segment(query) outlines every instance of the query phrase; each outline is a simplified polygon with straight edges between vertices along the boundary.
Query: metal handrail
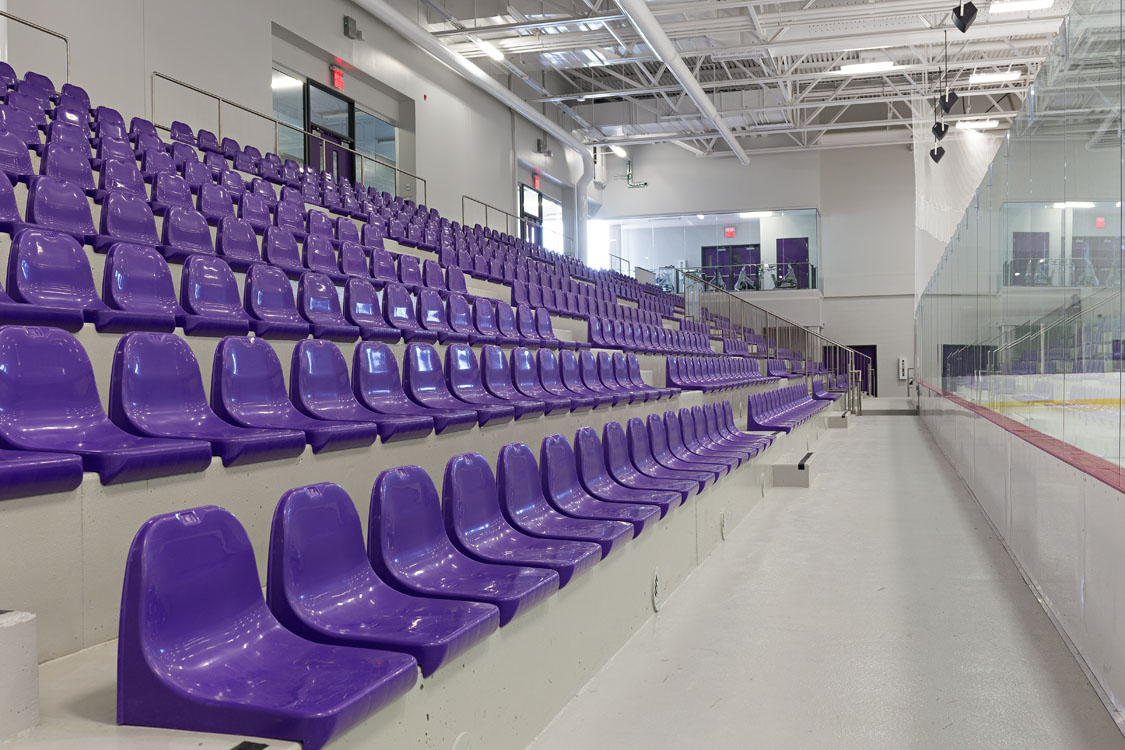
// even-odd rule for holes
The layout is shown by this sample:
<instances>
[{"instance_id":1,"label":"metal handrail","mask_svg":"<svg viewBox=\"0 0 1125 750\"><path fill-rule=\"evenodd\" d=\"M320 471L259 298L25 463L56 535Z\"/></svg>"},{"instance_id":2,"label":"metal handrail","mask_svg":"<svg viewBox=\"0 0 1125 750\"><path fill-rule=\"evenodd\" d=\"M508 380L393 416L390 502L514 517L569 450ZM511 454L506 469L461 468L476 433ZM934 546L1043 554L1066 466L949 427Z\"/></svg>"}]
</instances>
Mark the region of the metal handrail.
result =
<instances>
[{"instance_id":1,"label":"metal handrail","mask_svg":"<svg viewBox=\"0 0 1125 750\"><path fill-rule=\"evenodd\" d=\"M5 11L0 10L0 17L15 21L36 30L62 40L64 42L65 54L66 83L70 83L70 56L69 41L68 37L59 32L11 14Z\"/></svg>"},{"instance_id":2,"label":"metal handrail","mask_svg":"<svg viewBox=\"0 0 1125 750\"><path fill-rule=\"evenodd\" d=\"M518 234L518 230L520 223L519 217L503 209L463 193L462 198L462 224L468 224L466 201L481 205L485 208L485 212L486 224L489 210L495 211L505 216L505 232L508 234ZM516 228L516 232L512 232L511 225L507 219L513 220Z\"/></svg>"},{"instance_id":3,"label":"metal handrail","mask_svg":"<svg viewBox=\"0 0 1125 750\"><path fill-rule=\"evenodd\" d=\"M873 370L871 358L827 336L751 303L704 279L683 269L675 268L676 272L702 287L705 291L701 293L721 295L725 296L729 304L734 302L763 316L766 322L765 332L767 355L776 354L777 348L781 343L779 339L772 353L769 347L769 320L774 320L773 330L780 332L784 327L801 331L806 338L806 342L813 339L819 342L821 346L827 345L841 350L847 359L848 393L848 407L857 414L862 414L862 393L860 387L860 371L857 366L863 366L867 373L867 384L872 385ZM803 354L807 362L811 354L806 348ZM690 305L686 299L688 287L685 283L685 305ZM685 316L692 314L689 306L685 311ZM701 297L698 304L701 308L704 304Z\"/></svg>"},{"instance_id":4,"label":"metal handrail","mask_svg":"<svg viewBox=\"0 0 1125 750\"><path fill-rule=\"evenodd\" d=\"M153 71L150 88L150 117L155 127L170 131L170 126L158 123L156 117L156 79L161 79L215 100L217 106L218 122L218 137L222 139L222 105L226 105L273 123L275 134L274 153L278 153L280 128L284 127L320 141L322 150L330 143L334 147L348 152L361 159L361 168L364 160L392 169L395 173L395 192L398 193L399 179L400 174L410 177L422 185L422 193L420 203L427 203L428 194L426 180L376 156L369 155L335 142L329 141L323 136L282 121L244 105L157 71Z\"/></svg>"}]
</instances>

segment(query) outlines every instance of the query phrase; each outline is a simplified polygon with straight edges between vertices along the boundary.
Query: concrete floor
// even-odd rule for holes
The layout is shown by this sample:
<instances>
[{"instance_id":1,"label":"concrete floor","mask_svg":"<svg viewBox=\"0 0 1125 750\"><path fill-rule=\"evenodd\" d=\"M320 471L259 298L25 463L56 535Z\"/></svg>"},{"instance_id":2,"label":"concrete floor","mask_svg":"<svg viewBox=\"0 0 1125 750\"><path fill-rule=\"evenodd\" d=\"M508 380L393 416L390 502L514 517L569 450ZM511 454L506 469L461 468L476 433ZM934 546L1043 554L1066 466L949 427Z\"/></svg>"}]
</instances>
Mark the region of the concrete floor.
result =
<instances>
[{"instance_id":1,"label":"concrete floor","mask_svg":"<svg viewBox=\"0 0 1125 750\"><path fill-rule=\"evenodd\" d=\"M889 749L922 748L1125 749L1125 740L970 496L915 417L857 417L846 431L830 431L816 447L816 475L812 489L775 489L675 593L660 612L581 691L530 746L536 750L570 750L577 747L652 748Z\"/></svg>"}]
</instances>

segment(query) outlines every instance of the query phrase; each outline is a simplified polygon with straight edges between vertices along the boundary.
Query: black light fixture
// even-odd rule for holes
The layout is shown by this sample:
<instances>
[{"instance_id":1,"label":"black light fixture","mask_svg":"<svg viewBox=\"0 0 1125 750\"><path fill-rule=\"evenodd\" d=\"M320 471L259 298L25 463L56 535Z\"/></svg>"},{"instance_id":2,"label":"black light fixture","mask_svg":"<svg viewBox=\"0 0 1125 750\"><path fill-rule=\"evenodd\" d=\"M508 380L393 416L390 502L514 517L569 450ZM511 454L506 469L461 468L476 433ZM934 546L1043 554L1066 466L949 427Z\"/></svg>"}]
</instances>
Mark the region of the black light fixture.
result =
<instances>
[{"instance_id":1,"label":"black light fixture","mask_svg":"<svg viewBox=\"0 0 1125 750\"><path fill-rule=\"evenodd\" d=\"M975 20L978 12L976 6L971 2L962 2L956 7L952 11L954 25L963 33L966 33Z\"/></svg>"},{"instance_id":2,"label":"black light fixture","mask_svg":"<svg viewBox=\"0 0 1125 750\"><path fill-rule=\"evenodd\" d=\"M943 122L936 121L931 130L937 141L941 141L948 132L949 126Z\"/></svg>"},{"instance_id":3,"label":"black light fixture","mask_svg":"<svg viewBox=\"0 0 1125 750\"><path fill-rule=\"evenodd\" d=\"M929 155L932 160L936 163L940 162L945 154L945 149L939 145L935 145L935 147L929 151Z\"/></svg>"},{"instance_id":4,"label":"black light fixture","mask_svg":"<svg viewBox=\"0 0 1125 750\"><path fill-rule=\"evenodd\" d=\"M939 98L939 104L943 112L948 115L960 97L949 87L948 74L948 31L944 32L945 42L943 84L944 92Z\"/></svg>"}]
</instances>

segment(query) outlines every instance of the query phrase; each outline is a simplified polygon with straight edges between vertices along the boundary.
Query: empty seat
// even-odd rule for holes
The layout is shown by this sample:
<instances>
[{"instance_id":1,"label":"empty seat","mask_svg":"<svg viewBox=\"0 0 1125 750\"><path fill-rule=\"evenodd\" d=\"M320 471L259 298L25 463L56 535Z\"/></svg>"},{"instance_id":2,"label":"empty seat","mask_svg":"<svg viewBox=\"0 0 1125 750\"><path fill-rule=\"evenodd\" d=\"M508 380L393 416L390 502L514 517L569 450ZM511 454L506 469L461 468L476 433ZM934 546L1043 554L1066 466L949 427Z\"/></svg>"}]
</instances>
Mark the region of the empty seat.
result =
<instances>
[{"instance_id":1,"label":"empty seat","mask_svg":"<svg viewBox=\"0 0 1125 750\"><path fill-rule=\"evenodd\" d=\"M367 279L351 278L345 283L343 312L347 323L358 327L361 338L369 340L396 342L402 338L399 330L390 326L383 317L381 305L377 291Z\"/></svg>"},{"instance_id":2,"label":"empty seat","mask_svg":"<svg viewBox=\"0 0 1125 750\"><path fill-rule=\"evenodd\" d=\"M300 742L309 750L316 750L412 688L417 678L417 663L411 655L312 643L288 631L270 612L263 597L253 549L244 529L230 513L213 505L153 517L140 528L128 553L122 598L117 683L118 723L267 737Z\"/></svg>"},{"instance_id":3,"label":"empty seat","mask_svg":"<svg viewBox=\"0 0 1125 750\"><path fill-rule=\"evenodd\" d=\"M592 399L594 408L599 408L603 406L611 406L614 402L614 396L606 392L597 392L588 387L583 380L577 354L570 350L562 350L559 354L559 366L562 385L570 392L578 396Z\"/></svg>"},{"instance_id":4,"label":"empty seat","mask_svg":"<svg viewBox=\"0 0 1125 750\"><path fill-rule=\"evenodd\" d=\"M603 501L648 504L659 507L661 516L666 515L669 510L682 504L684 498L682 492L666 490L646 490L627 487L616 481L610 473L606 464L603 448L596 432L592 428L584 427L575 432L574 445L577 472L582 486L588 494Z\"/></svg>"},{"instance_id":5,"label":"empty seat","mask_svg":"<svg viewBox=\"0 0 1125 750\"><path fill-rule=\"evenodd\" d=\"M344 342L351 342L358 339L360 332L358 326L350 324L345 320L335 286L330 278L322 273L308 272L301 276L298 286L298 309L303 318L309 322L314 337Z\"/></svg>"},{"instance_id":6,"label":"empty seat","mask_svg":"<svg viewBox=\"0 0 1125 750\"><path fill-rule=\"evenodd\" d=\"M464 342L470 340L467 333L456 331L450 326L446 316L446 311L439 294L434 290L422 288L418 295L417 307L418 321L422 328L435 334L442 343L451 342Z\"/></svg>"},{"instance_id":7,"label":"empty seat","mask_svg":"<svg viewBox=\"0 0 1125 750\"><path fill-rule=\"evenodd\" d=\"M282 270L292 279L297 279L307 270L301 260L300 252L296 240L291 233L278 227L270 226L265 233L262 245L262 256L265 261L273 266Z\"/></svg>"},{"instance_id":8,"label":"empty seat","mask_svg":"<svg viewBox=\"0 0 1125 750\"><path fill-rule=\"evenodd\" d=\"M569 399L571 411L582 411L591 410L598 401L594 396L580 395L567 388L562 381L560 367L557 355L553 350L544 348L539 350L536 355L538 367L539 381L544 391L554 397Z\"/></svg>"},{"instance_id":9,"label":"empty seat","mask_svg":"<svg viewBox=\"0 0 1125 750\"><path fill-rule=\"evenodd\" d=\"M606 467L614 480L623 486L646 491L678 491L686 501L702 489L699 479L679 478L671 476L652 477L639 471L633 463L626 434L620 423L611 420L603 425L602 442Z\"/></svg>"},{"instance_id":10,"label":"empty seat","mask_svg":"<svg viewBox=\"0 0 1125 750\"><path fill-rule=\"evenodd\" d=\"M42 175L32 181L27 201L26 225L16 225L15 230L25 226L67 233L83 243L91 241L96 232L88 200L78 186Z\"/></svg>"},{"instance_id":11,"label":"empty seat","mask_svg":"<svg viewBox=\"0 0 1125 750\"><path fill-rule=\"evenodd\" d=\"M500 611L491 604L413 596L390 587L375 574L366 554L360 520L352 500L338 484L322 483L290 490L283 495L274 514L269 556L267 600L273 613L286 628L310 641L368 648L384 648L407 653L416 658L425 677L497 629Z\"/></svg>"},{"instance_id":12,"label":"empty seat","mask_svg":"<svg viewBox=\"0 0 1125 750\"><path fill-rule=\"evenodd\" d=\"M303 247L303 265L310 270L318 272L327 276L335 282L342 282L346 277L339 269L336 251L330 239L320 235L313 235L307 237Z\"/></svg>"},{"instance_id":13,"label":"empty seat","mask_svg":"<svg viewBox=\"0 0 1125 750\"><path fill-rule=\"evenodd\" d=\"M0 329L0 439L7 448L81 455L85 470L98 472L103 485L201 471L210 466L211 454L208 443L190 440L166 440L137 437L124 432L110 421L102 409L91 364L83 348L73 336L59 329L9 326Z\"/></svg>"},{"instance_id":14,"label":"empty seat","mask_svg":"<svg viewBox=\"0 0 1125 750\"><path fill-rule=\"evenodd\" d=\"M103 201L100 222L100 234L93 239L94 250L104 253L113 243L126 242L154 247L160 244L154 217L148 204L142 197L129 193L115 191L108 194Z\"/></svg>"},{"instance_id":15,"label":"empty seat","mask_svg":"<svg viewBox=\"0 0 1125 750\"><path fill-rule=\"evenodd\" d=\"M291 284L283 270L263 264L255 264L247 272L243 300L244 308L251 318L251 329L257 334L267 338L290 339L299 339L307 337L310 331L310 324L302 318L298 312Z\"/></svg>"},{"instance_id":16,"label":"empty seat","mask_svg":"<svg viewBox=\"0 0 1125 750\"><path fill-rule=\"evenodd\" d=\"M205 183L199 187L197 198L197 208L212 226L218 226L223 219L235 216L234 204L228 192L218 185Z\"/></svg>"},{"instance_id":17,"label":"empty seat","mask_svg":"<svg viewBox=\"0 0 1125 750\"><path fill-rule=\"evenodd\" d=\"M572 411L577 405L576 401L568 397L555 396L544 389L540 381L537 363L534 355L529 349L521 347L512 350L510 364L512 384L519 393L528 398L543 402L546 407L545 413L566 412Z\"/></svg>"},{"instance_id":18,"label":"empty seat","mask_svg":"<svg viewBox=\"0 0 1125 750\"><path fill-rule=\"evenodd\" d=\"M289 231L297 238L303 240L306 236L304 214L302 204L283 201L277 205L275 213L275 227Z\"/></svg>"},{"instance_id":19,"label":"empty seat","mask_svg":"<svg viewBox=\"0 0 1125 750\"><path fill-rule=\"evenodd\" d=\"M478 297L472 301L473 323L478 332L475 342L472 336L470 336L470 343L493 343L503 345L517 345L519 341L518 337L502 335L497 325L496 312L490 300L485 297Z\"/></svg>"},{"instance_id":20,"label":"empty seat","mask_svg":"<svg viewBox=\"0 0 1125 750\"><path fill-rule=\"evenodd\" d=\"M69 235L44 230L28 229L17 234L9 250L7 288L14 303L0 304L0 323L56 326L71 331L78 331L86 320L92 322L96 314L110 311L97 295L89 261L83 248ZM131 317L131 313L120 313L122 319Z\"/></svg>"},{"instance_id":21,"label":"empty seat","mask_svg":"<svg viewBox=\"0 0 1125 750\"><path fill-rule=\"evenodd\" d=\"M267 430L234 426L219 418L208 405L198 364L192 351L185 341L174 334L135 332L122 337L115 350L110 392L110 416L119 425L135 433L149 437L185 437L210 442L214 455L221 457L225 466L299 456L304 451L305 439L303 432L288 430Z\"/></svg>"},{"instance_id":22,"label":"empty seat","mask_svg":"<svg viewBox=\"0 0 1125 750\"><path fill-rule=\"evenodd\" d=\"M698 443L694 444L687 439L684 430L689 427L694 434L694 426L691 422L690 417L686 420L682 420L676 411L668 411L663 414L669 449L673 455L679 458L690 461L694 456L707 462L725 465L729 472L738 468L743 461L743 456L708 450Z\"/></svg>"},{"instance_id":23,"label":"empty seat","mask_svg":"<svg viewBox=\"0 0 1125 750\"><path fill-rule=\"evenodd\" d=\"M688 472L697 472L710 475L715 482L730 471L729 466L725 464L714 463L693 454L679 457L672 453L668 442L666 426L661 414L651 414L646 418L649 448L653 459L659 466L671 469ZM630 441L634 437L630 433Z\"/></svg>"},{"instance_id":24,"label":"empty seat","mask_svg":"<svg viewBox=\"0 0 1125 750\"><path fill-rule=\"evenodd\" d=\"M34 173L31 157L24 141L16 135L9 132L0 131L0 169L12 182L29 180ZM85 169L82 176L89 171L89 159L76 151L74 158L78 161L80 167L84 161ZM89 187L93 188L92 172L89 176ZM67 149L64 144L48 148Z\"/></svg>"},{"instance_id":25,"label":"empty seat","mask_svg":"<svg viewBox=\"0 0 1125 750\"><path fill-rule=\"evenodd\" d=\"M455 408L431 408L420 404L408 398L403 388L398 365L393 353L385 343L366 342L357 346L353 354L352 371L352 383L355 396L365 407L381 414L407 416L424 416L433 419L435 433L442 434L473 428L479 419L476 411L465 405L459 405Z\"/></svg>"},{"instance_id":26,"label":"empty seat","mask_svg":"<svg viewBox=\"0 0 1125 750\"><path fill-rule=\"evenodd\" d=\"M247 270L251 265L263 263L255 232L249 224L232 216L220 221L216 237L216 251L227 263L232 268L238 270Z\"/></svg>"},{"instance_id":27,"label":"empty seat","mask_svg":"<svg viewBox=\"0 0 1125 750\"><path fill-rule=\"evenodd\" d=\"M375 423L379 425L379 434L384 442L422 437L433 431L434 423L430 417L414 415L384 415L367 408L356 399L349 381L347 364L338 348L331 342L320 340L305 340L298 343L292 355L290 370L290 400L304 413L315 418L337 421Z\"/></svg>"},{"instance_id":28,"label":"empty seat","mask_svg":"<svg viewBox=\"0 0 1125 750\"><path fill-rule=\"evenodd\" d=\"M390 282L384 287L382 303L384 317L391 326L399 330L405 342L438 342L438 333L422 328L415 314L414 303L407 289L399 283Z\"/></svg>"},{"instance_id":29,"label":"empty seat","mask_svg":"<svg viewBox=\"0 0 1125 750\"><path fill-rule=\"evenodd\" d=\"M315 453L372 445L378 436L378 426L373 423L330 421L308 417L293 406L287 395L281 363L272 346L264 339L231 336L223 339L216 350L212 371L211 404L217 414L230 423L244 427L295 430L301 430Z\"/></svg>"},{"instance_id":30,"label":"empty seat","mask_svg":"<svg viewBox=\"0 0 1125 750\"><path fill-rule=\"evenodd\" d=\"M152 211L156 214L161 214L167 211L172 206L187 208L193 208L190 185L181 177L171 172L161 172L153 179L151 204Z\"/></svg>"},{"instance_id":31,"label":"empty seat","mask_svg":"<svg viewBox=\"0 0 1125 750\"><path fill-rule=\"evenodd\" d=\"M186 314L177 301L172 276L166 263L156 251L151 248L127 243L117 243L111 247L106 260L103 285L104 302L110 309L93 311L92 318L99 332L122 332L134 330L144 330L170 332L174 330L177 318Z\"/></svg>"},{"instance_id":32,"label":"empty seat","mask_svg":"<svg viewBox=\"0 0 1125 750\"><path fill-rule=\"evenodd\" d=\"M258 232L265 232L267 228L271 226L271 216L269 207L265 200L260 196L249 193L245 193L238 197L238 217L251 225Z\"/></svg>"},{"instance_id":33,"label":"empty seat","mask_svg":"<svg viewBox=\"0 0 1125 750\"><path fill-rule=\"evenodd\" d=\"M185 313L175 321L189 335L244 335L249 332L251 320L242 306L236 278L227 264L221 259L203 255L192 255L185 260L181 275L180 292L180 304Z\"/></svg>"},{"instance_id":34,"label":"empty seat","mask_svg":"<svg viewBox=\"0 0 1125 750\"><path fill-rule=\"evenodd\" d=\"M194 209L176 206L169 209L164 217L161 241L159 250L167 260L182 260L194 254L214 255L214 251L210 230L204 217Z\"/></svg>"},{"instance_id":35,"label":"empty seat","mask_svg":"<svg viewBox=\"0 0 1125 750\"><path fill-rule=\"evenodd\" d=\"M524 533L512 525L503 514L493 473L486 459L477 452L453 457L446 466L443 484L442 509L447 534L457 548L468 555L484 562L531 566L555 570L560 576L559 587L563 587L574 577L591 569L602 558L602 547L590 541L577 541L554 538L547 539Z\"/></svg>"},{"instance_id":36,"label":"empty seat","mask_svg":"<svg viewBox=\"0 0 1125 750\"><path fill-rule=\"evenodd\" d=\"M407 346L404 367L403 384L406 394L416 403L436 409L456 410L461 409L466 402L459 399L452 394L444 376L440 357L431 345L423 343L412 343ZM500 424L514 419L514 410L513 406L491 403L472 403L467 405L477 413L479 423L482 427L488 424Z\"/></svg>"},{"instance_id":37,"label":"empty seat","mask_svg":"<svg viewBox=\"0 0 1125 750\"><path fill-rule=\"evenodd\" d=\"M368 554L372 565L381 578L402 591L440 598L486 602L499 607L501 627L558 590L559 576L555 571L539 568L486 563L471 559L456 549L445 532L437 490L424 470L415 465L382 471L375 483L370 504Z\"/></svg>"},{"instance_id":38,"label":"empty seat","mask_svg":"<svg viewBox=\"0 0 1125 750\"><path fill-rule=\"evenodd\" d=\"M172 141L192 145L196 144L195 134L190 126L180 121L173 121L170 126L170 137Z\"/></svg>"},{"instance_id":39,"label":"empty seat","mask_svg":"<svg viewBox=\"0 0 1125 750\"><path fill-rule=\"evenodd\" d=\"M635 530L632 524L619 521L575 518L564 515L550 505L544 497L539 469L535 456L526 444L517 443L504 446L500 451L497 470L501 508L506 519L519 530L537 537L593 542L601 547L603 558L633 537Z\"/></svg>"},{"instance_id":40,"label":"empty seat","mask_svg":"<svg viewBox=\"0 0 1125 750\"><path fill-rule=\"evenodd\" d=\"M634 528L634 536L639 536L641 532L660 517L661 511L657 506L643 503L611 502L598 499L588 493L582 486L577 473L575 456L569 442L563 435L550 435L543 440L540 451L540 470L545 498L553 507L567 515L578 518L623 521L631 523Z\"/></svg>"},{"instance_id":41,"label":"empty seat","mask_svg":"<svg viewBox=\"0 0 1125 750\"><path fill-rule=\"evenodd\" d=\"M27 112L19 108L6 104L0 106L0 129L19 138L28 147L38 147L41 141L41 133L33 117Z\"/></svg>"}]
</instances>

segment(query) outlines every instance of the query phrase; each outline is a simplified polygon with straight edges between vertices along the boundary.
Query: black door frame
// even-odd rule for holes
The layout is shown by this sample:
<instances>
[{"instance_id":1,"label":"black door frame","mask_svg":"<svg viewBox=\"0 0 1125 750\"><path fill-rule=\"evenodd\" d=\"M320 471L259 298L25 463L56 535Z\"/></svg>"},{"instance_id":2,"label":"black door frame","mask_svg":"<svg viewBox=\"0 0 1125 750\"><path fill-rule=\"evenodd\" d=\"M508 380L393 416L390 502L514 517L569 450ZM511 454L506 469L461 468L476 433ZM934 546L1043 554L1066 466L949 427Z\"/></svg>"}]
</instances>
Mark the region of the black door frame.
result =
<instances>
[{"instance_id":1,"label":"black door frame","mask_svg":"<svg viewBox=\"0 0 1125 750\"><path fill-rule=\"evenodd\" d=\"M347 156L350 174L353 181L356 175L355 154L350 152L355 150L355 101L335 89L306 78L304 92L305 130L309 132L319 132L340 140L340 144L349 149ZM310 94L312 87L346 102L348 109L348 128L353 135L349 136L312 122L311 103ZM326 157L324 143L321 141L317 169L322 170L326 168ZM306 136L306 164L310 161L313 153L312 136Z\"/></svg>"}]
</instances>

